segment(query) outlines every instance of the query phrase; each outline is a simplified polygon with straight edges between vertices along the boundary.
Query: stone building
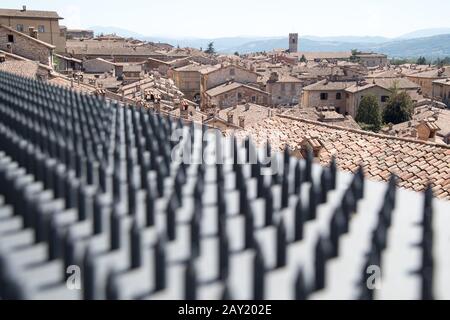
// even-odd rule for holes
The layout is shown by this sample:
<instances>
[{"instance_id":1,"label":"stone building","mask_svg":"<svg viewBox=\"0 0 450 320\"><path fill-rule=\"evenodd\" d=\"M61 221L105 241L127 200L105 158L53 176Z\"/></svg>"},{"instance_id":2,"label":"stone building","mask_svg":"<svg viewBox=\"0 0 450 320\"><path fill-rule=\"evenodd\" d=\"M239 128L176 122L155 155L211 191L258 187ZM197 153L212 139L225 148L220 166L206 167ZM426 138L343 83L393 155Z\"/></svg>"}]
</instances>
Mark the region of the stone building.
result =
<instances>
[{"instance_id":1,"label":"stone building","mask_svg":"<svg viewBox=\"0 0 450 320\"><path fill-rule=\"evenodd\" d=\"M270 77L266 84L266 90L271 96L270 104L274 106L279 105L293 105L298 104L299 97L302 89L302 81L297 78L284 74L279 75L277 72L273 72Z\"/></svg>"},{"instance_id":2,"label":"stone building","mask_svg":"<svg viewBox=\"0 0 450 320\"><path fill-rule=\"evenodd\" d=\"M399 90L405 91L410 95L413 100L417 98L417 93L420 88L418 85L404 78L392 78L388 79L373 79L366 81L365 80L356 82L354 85L345 89L346 107L343 114L351 115L352 117L356 117L358 107L363 97L369 95L375 96L378 101L379 106L383 109L386 105L392 92L392 88L396 85Z\"/></svg>"},{"instance_id":3,"label":"stone building","mask_svg":"<svg viewBox=\"0 0 450 320\"><path fill-rule=\"evenodd\" d=\"M256 104L263 105L268 105L269 101L269 94L266 92L254 87L237 82L231 82L223 84L206 91L205 94L205 100L202 99L202 104L206 106L215 105L221 108L232 107L237 105L244 101L249 102Z\"/></svg>"},{"instance_id":4,"label":"stone building","mask_svg":"<svg viewBox=\"0 0 450 320\"><path fill-rule=\"evenodd\" d=\"M144 72L142 68L142 65L136 64L124 64L123 67L123 82L124 84L128 84L141 80L144 76Z\"/></svg>"},{"instance_id":5,"label":"stone building","mask_svg":"<svg viewBox=\"0 0 450 320\"><path fill-rule=\"evenodd\" d=\"M168 71L171 67L169 63L170 62L160 60L155 58L148 58L144 63L144 69L146 72L153 71L158 71L161 75L166 75Z\"/></svg>"},{"instance_id":6,"label":"stone building","mask_svg":"<svg viewBox=\"0 0 450 320\"><path fill-rule=\"evenodd\" d=\"M298 51L298 33L290 33L289 36L289 52L292 53L297 53Z\"/></svg>"},{"instance_id":7,"label":"stone building","mask_svg":"<svg viewBox=\"0 0 450 320\"><path fill-rule=\"evenodd\" d=\"M436 80L432 82L432 96L433 98L437 98L444 103L449 107L450 107L450 78L445 78L447 79Z\"/></svg>"},{"instance_id":8,"label":"stone building","mask_svg":"<svg viewBox=\"0 0 450 320\"><path fill-rule=\"evenodd\" d=\"M66 32L66 38L69 39L89 39L94 38L94 32L93 30L75 29L67 29Z\"/></svg>"},{"instance_id":9,"label":"stone building","mask_svg":"<svg viewBox=\"0 0 450 320\"><path fill-rule=\"evenodd\" d=\"M81 69L82 71L83 63L81 60L74 58L58 54L55 54L55 60L56 70L59 72L80 71Z\"/></svg>"},{"instance_id":10,"label":"stone building","mask_svg":"<svg viewBox=\"0 0 450 320\"><path fill-rule=\"evenodd\" d=\"M2 65L0 68L1 70L12 73L22 76L29 77L44 81L48 80L53 72L53 68L48 65L43 64L36 61L31 60L21 56L4 51L0 50L0 62Z\"/></svg>"},{"instance_id":11,"label":"stone building","mask_svg":"<svg viewBox=\"0 0 450 320\"><path fill-rule=\"evenodd\" d=\"M336 112L340 113L345 114L346 104L345 94L346 94L345 90L350 87L357 83L354 81L330 81L326 79L310 85L303 88L301 102L302 107L310 107L314 108L326 106L331 106L335 107Z\"/></svg>"},{"instance_id":12,"label":"stone building","mask_svg":"<svg viewBox=\"0 0 450 320\"><path fill-rule=\"evenodd\" d=\"M372 95L376 97L379 105L383 108L387 103L389 99L391 92L390 90L381 86L371 82L360 82L350 87L345 89L346 105L343 113L351 116L356 118L357 111L360 103L364 96Z\"/></svg>"},{"instance_id":13,"label":"stone building","mask_svg":"<svg viewBox=\"0 0 450 320\"><path fill-rule=\"evenodd\" d=\"M18 55L33 61L37 61L42 64L53 67L53 54L55 46L37 39L37 33L34 29L30 29L30 35L17 31L14 29L4 25L0 25L0 49L10 53Z\"/></svg>"},{"instance_id":14,"label":"stone building","mask_svg":"<svg viewBox=\"0 0 450 320\"><path fill-rule=\"evenodd\" d=\"M8 9L0 9L0 24L7 26L19 32L28 34L30 28L34 28L37 32L37 38L47 43L55 46L55 52L65 52L66 43L65 32L60 27L59 20L64 19L53 11L44 11L28 10L24 5L22 10Z\"/></svg>"},{"instance_id":15,"label":"stone building","mask_svg":"<svg viewBox=\"0 0 450 320\"><path fill-rule=\"evenodd\" d=\"M257 84L258 77L258 73L248 70L240 66L230 64L226 65L223 64L200 69L200 73L201 77L200 82L201 107L202 109L206 107L205 103L208 99L206 92L213 88L232 81L236 83L245 84ZM236 84L232 85L236 87ZM222 89L217 90L221 91ZM239 100L235 101L238 102Z\"/></svg>"},{"instance_id":16,"label":"stone building","mask_svg":"<svg viewBox=\"0 0 450 320\"><path fill-rule=\"evenodd\" d=\"M115 69L117 68L118 64L101 58L97 58L95 59L88 59L83 61L83 68L84 72L89 73L108 73L106 72L114 73Z\"/></svg>"},{"instance_id":17,"label":"stone building","mask_svg":"<svg viewBox=\"0 0 450 320\"><path fill-rule=\"evenodd\" d=\"M422 72L414 73L406 75L407 78L412 81L421 86L423 94L428 97L431 97L433 93L433 82L437 80L444 79L450 77L450 68L444 68L438 69Z\"/></svg>"},{"instance_id":18,"label":"stone building","mask_svg":"<svg viewBox=\"0 0 450 320\"><path fill-rule=\"evenodd\" d=\"M185 66L173 69L172 72L172 78L174 81L176 86L184 93L186 98L195 102L200 102L200 81L201 77L200 70L205 67L200 65L194 64L190 64Z\"/></svg>"},{"instance_id":19,"label":"stone building","mask_svg":"<svg viewBox=\"0 0 450 320\"><path fill-rule=\"evenodd\" d=\"M112 40L100 40L96 39L81 40L67 40L67 48L66 52L72 56L79 59L91 59L100 58L122 63L133 62L145 62L149 58L167 61L176 59L178 56L169 57L167 54L155 51L158 49L154 46L150 45L135 44L131 42Z\"/></svg>"},{"instance_id":20,"label":"stone building","mask_svg":"<svg viewBox=\"0 0 450 320\"><path fill-rule=\"evenodd\" d=\"M316 108L326 106L335 108L336 112L354 117L356 117L358 107L363 97L369 95L374 95L377 99L381 107L384 107L387 103L393 88L396 85L399 90L406 91L411 97L413 101L417 101L420 96L418 92L421 88L414 83L404 78L392 78L388 79L373 79L368 81L364 80L354 81L334 81L324 80L303 88L302 97L302 106Z\"/></svg>"},{"instance_id":21,"label":"stone building","mask_svg":"<svg viewBox=\"0 0 450 320\"><path fill-rule=\"evenodd\" d=\"M354 56L357 60L360 63L364 66L369 68L376 67L384 67L388 65L388 60L387 56L383 54L371 53L359 53Z\"/></svg>"}]
</instances>

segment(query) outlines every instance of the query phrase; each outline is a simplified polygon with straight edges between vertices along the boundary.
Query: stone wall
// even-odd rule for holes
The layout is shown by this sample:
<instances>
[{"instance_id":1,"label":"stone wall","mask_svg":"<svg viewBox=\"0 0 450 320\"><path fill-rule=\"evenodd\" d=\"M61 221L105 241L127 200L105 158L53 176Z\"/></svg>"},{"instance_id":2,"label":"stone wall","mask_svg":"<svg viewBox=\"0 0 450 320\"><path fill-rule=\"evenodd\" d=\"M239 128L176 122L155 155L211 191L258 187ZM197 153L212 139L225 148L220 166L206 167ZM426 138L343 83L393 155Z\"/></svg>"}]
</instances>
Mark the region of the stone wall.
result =
<instances>
[{"instance_id":1,"label":"stone wall","mask_svg":"<svg viewBox=\"0 0 450 320\"><path fill-rule=\"evenodd\" d=\"M49 48L44 45L18 33L12 32L4 28L0 27L0 49L23 57L34 61L38 61L43 64L50 66L52 66L53 62L53 49ZM8 39L11 34L13 38L13 43L11 43L11 49L8 48L9 39Z\"/></svg>"},{"instance_id":2,"label":"stone wall","mask_svg":"<svg viewBox=\"0 0 450 320\"><path fill-rule=\"evenodd\" d=\"M354 118L356 117L358 107L361 101L364 96L373 95L377 98L378 103L382 110L387 105L387 99L383 102L381 97L389 97L391 93L389 90L379 87L373 87L365 90L354 93L348 93L346 109L342 113L347 113Z\"/></svg>"},{"instance_id":3,"label":"stone wall","mask_svg":"<svg viewBox=\"0 0 450 320\"><path fill-rule=\"evenodd\" d=\"M310 107L312 108L326 106L333 106L338 110L335 110L339 113L344 113L346 106L346 94L344 90L331 90L325 91L303 91L302 106L305 107ZM328 100L321 100L321 93L328 93ZM337 93L340 93L341 97L340 99L337 99Z\"/></svg>"},{"instance_id":4,"label":"stone wall","mask_svg":"<svg viewBox=\"0 0 450 320\"><path fill-rule=\"evenodd\" d=\"M301 93L302 87L302 83L294 82L278 82L272 83L268 82L266 86L268 92L271 96L271 105L275 106L278 105L284 105L297 104L299 101L299 97Z\"/></svg>"},{"instance_id":5,"label":"stone wall","mask_svg":"<svg viewBox=\"0 0 450 320\"><path fill-rule=\"evenodd\" d=\"M239 104L244 100L247 102L262 105L268 105L269 101L268 102L269 95L253 89L245 87L240 87L221 94L214 97L209 97L208 102L212 103L221 108L233 107Z\"/></svg>"},{"instance_id":6,"label":"stone wall","mask_svg":"<svg viewBox=\"0 0 450 320\"><path fill-rule=\"evenodd\" d=\"M23 26L23 32L28 35L28 27L34 27L37 31L40 25L44 27L44 32L38 32L38 39L45 42L56 46L55 51L58 52L65 52L66 44L66 38L64 33L61 33L58 19L40 18L39 19L33 18L11 17L0 17L0 23L9 27L15 30L17 30L18 25Z\"/></svg>"},{"instance_id":7,"label":"stone wall","mask_svg":"<svg viewBox=\"0 0 450 320\"><path fill-rule=\"evenodd\" d=\"M441 101L449 106L450 106L450 80L447 84L435 83L432 84L433 88L433 97L441 99Z\"/></svg>"},{"instance_id":8,"label":"stone wall","mask_svg":"<svg viewBox=\"0 0 450 320\"><path fill-rule=\"evenodd\" d=\"M204 89L207 90L217 86L226 82L229 80L233 80L237 82L245 84L250 83L257 83L257 74L253 72L231 65L230 65L208 74L204 76L205 80L204 85Z\"/></svg>"},{"instance_id":9,"label":"stone wall","mask_svg":"<svg viewBox=\"0 0 450 320\"><path fill-rule=\"evenodd\" d=\"M197 71L179 71L173 70L172 77L174 81L176 86L180 89L180 91L184 93L186 98L193 101L198 98L200 98L200 73Z\"/></svg>"},{"instance_id":10,"label":"stone wall","mask_svg":"<svg viewBox=\"0 0 450 320\"><path fill-rule=\"evenodd\" d=\"M103 73L113 71L116 67L112 64L101 60L95 59L90 59L92 60L87 60L83 61L83 67L86 73Z\"/></svg>"}]
</instances>

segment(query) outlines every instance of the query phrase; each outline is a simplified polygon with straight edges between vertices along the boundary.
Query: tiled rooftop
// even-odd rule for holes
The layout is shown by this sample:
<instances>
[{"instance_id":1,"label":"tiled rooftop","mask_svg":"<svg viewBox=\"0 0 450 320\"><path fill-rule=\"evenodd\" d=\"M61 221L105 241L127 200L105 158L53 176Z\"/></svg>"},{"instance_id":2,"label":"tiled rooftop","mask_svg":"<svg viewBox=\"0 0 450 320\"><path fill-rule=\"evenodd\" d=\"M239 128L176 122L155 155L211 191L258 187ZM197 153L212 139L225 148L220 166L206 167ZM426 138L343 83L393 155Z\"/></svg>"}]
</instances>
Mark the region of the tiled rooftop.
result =
<instances>
[{"instance_id":1,"label":"tiled rooftop","mask_svg":"<svg viewBox=\"0 0 450 320\"><path fill-rule=\"evenodd\" d=\"M282 114L285 115L310 120L324 122L334 125L348 128L357 129L361 129L355 120L350 116L345 116L340 114L335 111L331 110L325 111L318 111L314 108L304 108L297 107L293 108L290 108Z\"/></svg>"},{"instance_id":2,"label":"tiled rooftop","mask_svg":"<svg viewBox=\"0 0 450 320\"><path fill-rule=\"evenodd\" d=\"M30 10L4 9L0 9L0 16L12 17L31 18L44 18L59 19L63 19L54 11L46 11Z\"/></svg>"},{"instance_id":3,"label":"tiled rooftop","mask_svg":"<svg viewBox=\"0 0 450 320\"><path fill-rule=\"evenodd\" d=\"M267 107L255 104L249 103L247 108L246 105L242 104L232 107L221 109L219 112L219 117L224 120L227 121L229 113L233 115L233 122L235 125L239 125L239 117L243 116L245 119L245 126L251 126L267 118L269 114L270 109Z\"/></svg>"},{"instance_id":4,"label":"tiled rooftop","mask_svg":"<svg viewBox=\"0 0 450 320\"><path fill-rule=\"evenodd\" d=\"M324 80L320 81L310 85L303 88L304 91L311 91L330 90L344 90L356 84L356 82L354 81L335 81Z\"/></svg>"},{"instance_id":5,"label":"tiled rooftop","mask_svg":"<svg viewBox=\"0 0 450 320\"><path fill-rule=\"evenodd\" d=\"M442 145L392 137L378 134L373 134L358 130L346 129L313 121L284 116L274 116L236 133L238 137L250 135L255 142L259 144L265 143L269 138L273 148L284 149L287 144L292 149L300 148L300 144L306 136L315 136L325 145L319 156L320 163L327 165L335 154L338 166L344 170L355 172L359 165L363 165L366 175L373 180L382 181L387 181L391 172L399 177L398 186L417 191L423 191L428 183L432 182L434 194L439 198L450 200L450 147Z\"/></svg>"},{"instance_id":6,"label":"tiled rooftop","mask_svg":"<svg viewBox=\"0 0 450 320\"><path fill-rule=\"evenodd\" d=\"M9 60L11 61L6 61L2 63L0 63L0 71L3 71L15 74L21 76L31 78L35 78L38 71L39 65L38 63L31 61L21 61Z\"/></svg>"}]
</instances>

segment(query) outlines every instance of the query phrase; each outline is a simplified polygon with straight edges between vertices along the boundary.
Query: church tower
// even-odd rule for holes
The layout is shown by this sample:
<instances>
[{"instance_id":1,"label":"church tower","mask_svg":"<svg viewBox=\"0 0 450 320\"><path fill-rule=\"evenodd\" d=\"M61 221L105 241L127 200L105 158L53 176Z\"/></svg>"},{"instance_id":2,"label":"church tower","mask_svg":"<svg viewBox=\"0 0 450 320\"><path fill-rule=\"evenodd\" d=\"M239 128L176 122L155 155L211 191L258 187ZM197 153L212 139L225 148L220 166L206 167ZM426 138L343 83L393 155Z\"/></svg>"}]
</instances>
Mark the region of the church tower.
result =
<instances>
[{"instance_id":1,"label":"church tower","mask_svg":"<svg viewBox=\"0 0 450 320\"><path fill-rule=\"evenodd\" d=\"M290 33L289 36L289 52L294 53L298 52L298 33Z\"/></svg>"}]
</instances>

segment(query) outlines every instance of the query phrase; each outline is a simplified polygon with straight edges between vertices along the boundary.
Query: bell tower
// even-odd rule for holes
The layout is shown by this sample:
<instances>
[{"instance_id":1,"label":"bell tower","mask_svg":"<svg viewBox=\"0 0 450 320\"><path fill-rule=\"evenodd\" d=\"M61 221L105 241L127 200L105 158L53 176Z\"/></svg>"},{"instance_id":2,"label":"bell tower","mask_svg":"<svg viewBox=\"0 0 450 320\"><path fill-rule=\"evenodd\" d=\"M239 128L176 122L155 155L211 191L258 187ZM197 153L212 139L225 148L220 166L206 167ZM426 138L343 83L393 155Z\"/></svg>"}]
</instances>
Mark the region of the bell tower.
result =
<instances>
[{"instance_id":1,"label":"bell tower","mask_svg":"<svg viewBox=\"0 0 450 320\"><path fill-rule=\"evenodd\" d=\"M290 33L289 36L289 51L290 53L294 53L298 52L298 33Z\"/></svg>"}]
</instances>

